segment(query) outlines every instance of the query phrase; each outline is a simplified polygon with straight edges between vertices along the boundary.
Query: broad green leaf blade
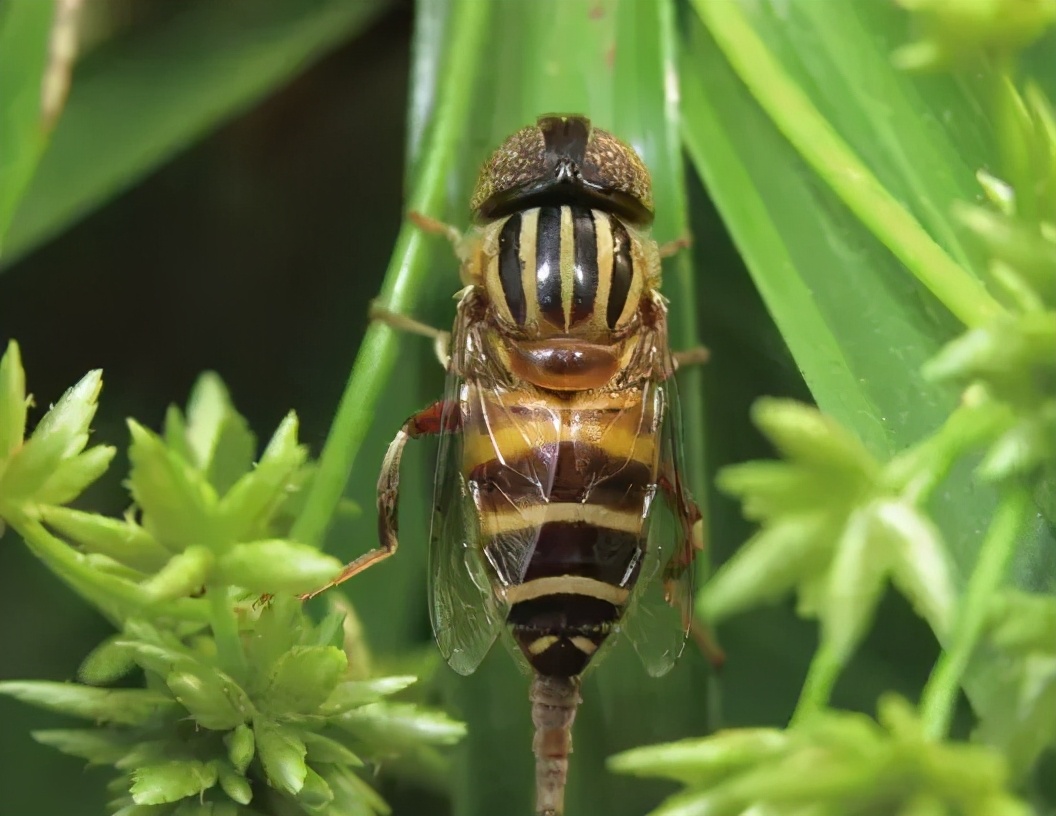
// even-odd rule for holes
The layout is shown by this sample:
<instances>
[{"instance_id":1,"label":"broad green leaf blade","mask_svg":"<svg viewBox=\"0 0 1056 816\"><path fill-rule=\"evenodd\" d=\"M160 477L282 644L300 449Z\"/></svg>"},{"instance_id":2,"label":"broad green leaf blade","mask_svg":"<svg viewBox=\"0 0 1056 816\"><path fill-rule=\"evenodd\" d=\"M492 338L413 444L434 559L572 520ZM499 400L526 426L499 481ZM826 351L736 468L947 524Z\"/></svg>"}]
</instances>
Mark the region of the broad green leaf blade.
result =
<instances>
[{"instance_id":1,"label":"broad green leaf blade","mask_svg":"<svg viewBox=\"0 0 1056 816\"><path fill-rule=\"evenodd\" d=\"M57 233L222 122L254 103L314 60L364 28L388 5L384 0L262 0L247 8L204 0L183 4L164 24L124 41L116 42L87 58L75 75L65 113L8 235L5 260L9 263ZM13 6L41 6L36 0L22 0Z\"/></svg>"},{"instance_id":2,"label":"broad green leaf blade","mask_svg":"<svg viewBox=\"0 0 1056 816\"><path fill-rule=\"evenodd\" d=\"M811 168L761 108L700 22L692 21L683 66L685 137L688 150L741 252L754 281L819 406L857 434L873 454L884 460L938 428L956 406L957 393L923 379L921 366L962 329L949 313L870 230L873 224L854 214ZM952 257L963 258L947 207L955 200L976 196L965 174L986 161L990 136L979 125L979 99L955 83L904 75L875 57L897 44L899 18L884 4L850 4L835 15L851 15L837 34L825 29L829 19L809 3L785 4L794 24L773 4L700 3L723 13L747 14L754 33L794 83L877 178ZM957 469L931 509L951 549L955 583L963 588L995 504L995 490L974 483L966 469ZM1051 533L1039 518L1024 539L1013 579L1021 586L1051 586L1056 549ZM977 707L1001 690L982 663L968 674L969 691ZM876 94L847 91L846 83L865 76ZM847 69L848 54L858 54L852 64L867 67L857 74ZM885 234L889 246L901 236Z\"/></svg>"},{"instance_id":3,"label":"broad green leaf blade","mask_svg":"<svg viewBox=\"0 0 1056 816\"><path fill-rule=\"evenodd\" d=\"M449 187L449 221L465 224L469 190L482 160L512 132L548 112L581 113L638 149L653 175L657 217L653 233L660 242L683 237L688 222L678 138L674 8L666 2L597 0L545 0L531 3L496 3L486 42L504 44L489 54L487 69L475 85L465 86L479 110L491 113L475 117L466 135L456 174ZM663 737L670 739L705 733L707 674L703 659L690 648L672 674L658 681L647 676L626 642L597 668L583 690L585 702L578 716L566 801L567 813L606 813L621 816L645 812L659 801L662 788L613 777L605 767L606 757L619 750ZM527 679L513 670L510 655L497 648L474 677L451 682L457 714L468 722L469 736L454 784L455 813L475 816L528 808L534 795L534 760L524 735L530 732ZM678 349L697 343L694 283L689 254L665 264L664 292L671 300L672 344ZM686 428L686 461L698 499L703 486L702 397L697 373L687 370L678 375ZM503 755L506 771L502 779L481 780L478 769ZM439 69L418 62L412 75L426 77ZM633 719L621 714L633 707L638 712ZM452 22L431 23L442 30ZM449 271L450 289L458 287Z\"/></svg>"},{"instance_id":4,"label":"broad green leaf blade","mask_svg":"<svg viewBox=\"0 0 1056 816\"><path fill-rule=\"evenodd\" d=\"M32 177L45 146L47 136L41 118L43 76L47 65L49 33L55 9L54 3L37 0L11 0L0 6L0 101L0 191L0 253L5 249L5 237L15 209Z\"/></svg>"}]
</instances>

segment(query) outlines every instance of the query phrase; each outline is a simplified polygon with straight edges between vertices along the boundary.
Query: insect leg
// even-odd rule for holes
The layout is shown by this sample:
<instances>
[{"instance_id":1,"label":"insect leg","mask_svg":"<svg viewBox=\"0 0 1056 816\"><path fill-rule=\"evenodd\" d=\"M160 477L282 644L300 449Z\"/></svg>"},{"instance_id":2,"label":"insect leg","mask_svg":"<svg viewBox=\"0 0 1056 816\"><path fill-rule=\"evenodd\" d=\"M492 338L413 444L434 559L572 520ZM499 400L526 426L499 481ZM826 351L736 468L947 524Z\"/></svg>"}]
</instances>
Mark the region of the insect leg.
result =
<instances>
[{"instance_id":1,"label":"insect leg","mask_svg":"<svg viewBox=\"0 0 1056 816\"><path fill-rule=\"evenodd\" d=\"M408 440L439 433L444 429L455 431L460 423L460 411L452 409L445 418L446 402L441 400L412 416L404 424L390 444L384 459L378 485L378 525L380 546L360 556L347 564L340 574L328 583L316 590L301 596L302 600L310 599L331 588L340 584L395 553L398 547L398 525L399 471L402 454Z\"/></svg>"},{"instance_id":2,"label":"insect leg","mask_svg":"<svg viewBox=\"0 0 1056 816\"><path fill-rule=\"evenodd\" d=\"M703 517L699 507L676 477L670 471L659 475L658 485L667 496L677 511L683 534L682 548L665 566L665 589L668 593L670 603L679 608L685 626L703 654L717 671L725 662L725 654L708 625L695 617L691 608L686 608L674 593L666 589L678 579L686 569L691 569L697 553L705 547Z\"/></svg>"},{"instance_id":3,"label":"insect leg","mask_svg":"<svg viewBox=\"0 0 1056 816\"><path fill-rule=\"evenodd\" d=\"M410 211L407 216L409 221L424 232L443 236L453 245L457 255L462 239L462 234L456 227L416 211Z\"/></svg>"},{"instance_id":4,"label":"insect leg","mask_svg":"<svg viewBox=\"0 0 1056 816\"><path fill-rule=\"evenodd\" d=\"M707 362L710 357L710 352L705 346L699 346L673 353L672 358L675 370L685 367L703 364Z\"/></svg>"},{"instance_id":5,"label":"insect leg","mask_svg":"<svg viewBox=\"0 0 1056 816\"><path fill-rule=\"evenodd\" d=\"M369 318L373 321L382 322L397 330L419 335L432 339L436 356L442 366L447 370L450 357L450 346L451 336L450 332L438 329L397 312L392 311L373 300L369 312Z\"/></svg>"},{"instance_id":6,"label":"insect leg","mask_svg":"<svg viewBox=\"0 0 1056 816\"><path fill-rule=\"evenodd\" d=\"M658 248L659 258L664 259L675 256L681 251L688 248L692 245L693 240L691 235L685 234L679 238L659 245Z\"/></svg>"}]
</instances>

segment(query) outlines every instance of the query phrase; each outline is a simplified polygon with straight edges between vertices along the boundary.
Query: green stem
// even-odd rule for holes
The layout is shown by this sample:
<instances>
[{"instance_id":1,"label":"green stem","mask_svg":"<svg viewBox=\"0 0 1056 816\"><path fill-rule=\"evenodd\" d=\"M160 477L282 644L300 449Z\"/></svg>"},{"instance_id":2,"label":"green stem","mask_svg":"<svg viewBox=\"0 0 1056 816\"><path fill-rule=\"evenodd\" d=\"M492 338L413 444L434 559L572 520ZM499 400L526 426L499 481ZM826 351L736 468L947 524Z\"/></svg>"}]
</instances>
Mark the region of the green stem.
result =
<instances>
[{"instance_id":1,"label":"green stem","mask_svg":"<svg viewBox=\"0 0 1056 816\"><path fill-rule=\"evenodd\" d=\"M302 542L320 544L343 493L357 453L375 415L378 399L394 368L397 356L397 338L393 329L381 323L372 323L365 335L327 437L305 504L292 529L292 537ZM476 0L456 0L447 68L440 91L435 120L419 166L421 170L408 202L408 209L434 215L444 204L445 189L457 144L463 137L473 97L467 90L485 53L483 39L493 4ZM420 230L405 222L401 229L386 274L380 299L394 312L413 312L426 268L427 248Z\"/></svg>"},{"instance_id":2,"label":"green stem","mask_svg":"<svg viewBox=\"0 0 1056 816\"><path fill-rule=\"evenodd\" d=\"M1017 537L1031 510L1029 491L1016 487L999 505L981 547L976 564L961 602L949 647L940 657L922 693L920 708L925 735L932 740L940 740L948 733L962 678L982 633L994 594L1002 584L1010 562L1016 550Z\"/></svg>"},{"instance_id":3,"label":"green stem","mask_svg":"<svg viewBox=\"0 0 1056 816\"><path fill-rule=\"evenodd\" d=\"M813 656L797 705L792 717L792 724L800 722L825 708L829 701L836 682L843 668L843 664L834 648L823 641L819 645Z\"/></svg>"},{"instance_id":4,"label":"green stem","mask_svg":"<svg viewBox=\"0 0 1056 816\"><path fill-rule=\"evenodd\" d=\"M1001 306L988 294L982 285L947 255L916 220L893 197L821 115L801 88L792 81L746 20L741 4L732 0L693 0L693 5L735 71L790 143L868 229L966 326L980 326L1002 311Z\"/></svg>"},{"instance_id":5,"label":"green stem","mask_svg":"<svg viewBox=\"0 0 1056 816\"><path fill-rule=\"evenodd\" d=\"M681 95L678 83L678 33L675 7L671 0L661 0L657 8L659 27L659 41L664 80L664 110L666 141L664 147L674 184L668 201L675 231L668 239L688 235L690 230L682 146ZM708 524L706 496L705 403L703 397L703 375L698 365L680 371L678 378L687 456L685 466L689 483L705 516L705 530ZM673 260L674 274L677 280L679 297L670 307L672 314L677 316L677 334L672 345L678 350L699 346L697 295L691 247L680 252ZM708 566L708 553L706 549L697 559L698 565Z\"/></svg>"},{"instance_id":6,"label":"green stem","mask_svg":"<svg viewBox=\"0 0 1056 816\"><path fill-rule=\"evenodd\" d=\"M243 680L248 675L246 658L239 630L238 617L230 598L230 594L226 585L214 584L207 587L206 594L209 601L210 623L216 644L219 664L226 673L239 680Z\"/></svg>"}]
</instances>

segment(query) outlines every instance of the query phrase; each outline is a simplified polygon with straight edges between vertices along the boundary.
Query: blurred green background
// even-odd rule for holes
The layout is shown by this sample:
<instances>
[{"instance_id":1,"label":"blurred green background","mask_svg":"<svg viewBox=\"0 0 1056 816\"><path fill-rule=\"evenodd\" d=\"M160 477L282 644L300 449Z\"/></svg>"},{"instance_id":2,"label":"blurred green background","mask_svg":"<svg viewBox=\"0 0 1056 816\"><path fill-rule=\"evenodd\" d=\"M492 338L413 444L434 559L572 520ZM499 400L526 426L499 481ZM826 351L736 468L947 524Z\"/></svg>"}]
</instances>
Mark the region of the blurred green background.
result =
<instances>
[{"instance_id":1,"label":"blurred green background","mask_svg":"<svg viewBox=\"0 0 1056 816\"><path fill-rule=\"evenodd\" d=\"M158 427L168 403L182 403L199 371L217 370L259 437L266 437L290 407L301 415L303 439L317 455L364 330L368 302L376 295L402 218L414 12L409 2L379 3L347 37L338 32L257 102L55 237L0 270L0 344L17 337L39 410L91 368L104 368L104 390L95 436L119 446L127 439L125 416ZM642 813L667 789L662 784L615 778L603 771L605 757L630 746L703 733L708 724L782 724L794 705L814 642L814 630L786 604L744 616L721 631L729 662L717 685L699 654L690 653L667 679L650 680L627 653L615 652L588 681L577 726L570 795L578 814ZM761 394L811 397L698 175L689 173L688 191L695 248L698 332L713 354L704 376L708 480L721 465L770 453L746 418L749 404ZM434 694L471 722L471 738L456 753L458 813L527 812L519 799L532 774L526 682L500 647L469 680L438 669ZM81 659L109 630L9 534L0 541L0 678L73 679ZM429 452L408 454L403 548L398 557L347 587L383 669L431 649L425 594L425 516L430 478ZM0 812L32 816L103 813L107 777L30 740L29 730L56 726L60 719L0 697ZM866 647L838 688L836 703L871 712L878 693L889 688L915 695L935 658L934 637L902 601L890 598ZM347 491L363 507L372 507L377 466L399 419L439 395L443 379L427 343L405 339L394 386L383 397ZM179 0L98 3L97 44L82 66L181 25L189 12ZM450 323L458 275L444 243L438 241L420 317L439 324ZM444 812L444 799L427 785L383 775L380 787L399 815ZM710 492L712 555L719 561L750 533L733 502ZM371 514L337 524L329 539L333 551L345 558L373 546L375 525ZM119 514L129 503L120 483L125 463L119 460L81 504ZM132 128L149 85L121 111ZM95 139L114 139L113 122L100 119ZM492 122L494 102L481 99L479 116ZM64 176L55 170L46 183L61 193ZM480 154L494 145L476 139L466 150ZM820 191L816 194L834 212L842 206Z\"/></svg>"}]
</instances>

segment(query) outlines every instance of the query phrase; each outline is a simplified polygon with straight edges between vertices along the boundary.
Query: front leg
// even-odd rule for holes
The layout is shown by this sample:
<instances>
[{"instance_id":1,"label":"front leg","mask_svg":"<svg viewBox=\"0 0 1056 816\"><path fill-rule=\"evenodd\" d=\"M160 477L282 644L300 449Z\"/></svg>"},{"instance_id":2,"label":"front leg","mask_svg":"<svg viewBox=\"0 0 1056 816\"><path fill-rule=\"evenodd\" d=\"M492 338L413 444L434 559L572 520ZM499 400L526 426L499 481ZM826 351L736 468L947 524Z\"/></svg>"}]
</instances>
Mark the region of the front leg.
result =
<instances>
[{"instance_id":1,"label":"front leg","mask_svg":"<svg viewBox=\"0 0 1056 816\"><path fill-rule=\"evenodd\" d=\"M377 503L378 513L379 546L348 563L339 575L320 588L301 596L302 600L310 599L331 588L340 584L395 553L398 547L398 513L400 469L402 454L408 440L438 434L443 430L460 431L461 413L457 405L447 410L449 403L440 400L414 415L406 421L388 447L379 478Z\"/></svg>"}]
</instances>

